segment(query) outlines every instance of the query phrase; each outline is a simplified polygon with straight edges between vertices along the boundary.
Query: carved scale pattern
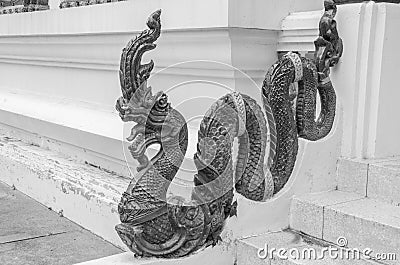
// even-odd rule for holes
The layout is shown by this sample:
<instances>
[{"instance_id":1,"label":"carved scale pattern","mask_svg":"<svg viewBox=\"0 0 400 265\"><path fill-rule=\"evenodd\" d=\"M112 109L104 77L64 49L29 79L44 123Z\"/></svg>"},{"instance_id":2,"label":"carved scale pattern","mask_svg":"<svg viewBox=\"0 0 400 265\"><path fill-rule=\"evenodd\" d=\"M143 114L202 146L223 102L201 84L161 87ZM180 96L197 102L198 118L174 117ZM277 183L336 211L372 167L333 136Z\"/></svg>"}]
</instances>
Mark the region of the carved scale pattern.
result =
<instances>
[{"instance_id":1,"label":"carved scale pattern","mask_svg":"<svg viewBox=\"0 0 400 265\"><path fill-rule=\"evenodd\" d=\"M160 92L153 96L151 88L147 86L147 80L154 65L152 61L147 64L140 64L143 53L157 47L154 43L159 36L161 27L160 18L161 11L157 11L150 16L146 26L150 28L128 43L122 54L120 75L122 94L115 105L123 121L136 121L128 140L132 142L129 148L132 156L139 161L138 173L134 177L123 196L119 205L121 224L116 226L117 232L126 245L137 255L170 258L182 257L218 242L226 220L236 214L236 204L233 200L234 190L248 199L256 201L265 201L280 191L288 181L295 165L298 147L298 137L313 141L323 138L330 132L334 121L336 104L335 92L329 78L329 68L335 65L342 54L342 42L337 33L335 20L336 6L332 0L326 0L325 5L325 13L320 22L320 36L315 43L316 49L314 60L303 58L295 53L289 53L271 67L266 76L261 92L264 105L265 114L255 100L246 95L235 92L227 95L216 101L205 115L199 128L197 150L194 159L198 171L194 178L195 187L189 202L176 195L168 199L166 195L169 185L175 176L183 160L188 144L186 121L180 113L171 107L166 94ZM158 154L150 160L145 155L146 148L153 144L160 144L161 148ZM295 108L293 110L289 89L292 82L299 82ZM235 171L233 166L232 147L235 137L240 143ZM317 90L320 96L322 108L317 122L315 118ZM269 155L265 162L265 156L269 138Z\"/></svg>"}]
</instances>

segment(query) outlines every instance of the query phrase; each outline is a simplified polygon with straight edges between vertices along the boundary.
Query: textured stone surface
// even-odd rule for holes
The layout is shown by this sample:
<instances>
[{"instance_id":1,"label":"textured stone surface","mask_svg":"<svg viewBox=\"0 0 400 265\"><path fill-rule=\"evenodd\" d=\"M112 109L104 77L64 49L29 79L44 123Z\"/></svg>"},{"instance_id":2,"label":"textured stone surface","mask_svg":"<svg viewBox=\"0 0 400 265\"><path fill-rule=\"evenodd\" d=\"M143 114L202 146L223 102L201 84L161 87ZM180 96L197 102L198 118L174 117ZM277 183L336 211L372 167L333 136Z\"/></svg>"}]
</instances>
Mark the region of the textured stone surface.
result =
<instances>
[{"instance_id":1,"label":"textured stone surface","mask_svg":"<svg viewBox=\"0 0 400 265\"><path fill-rule=\"evenodd\" d=\"M288 231L281 232L271 233L266 234L238 240L237 245L237 264L244 265L266 265L275 264L277 260L266 259L262 259L258 257L258 251L261 247L265 249L267 245L269 249L270 248L281 248L283 247L288 248L292 248L299 247L307 245L298 234Z\"/></svg>"},{"instance_id":2,"label":"textured stone surface","mask_svg":"<svg viewBox=\"0 0 400 265\"><path fill-rule=\"evenodd\" d=\"M84 261L115 254L122 251L113 246L87 231L81 229L76 231L54 235L14 242L0 245L0 264L5 265L68 265Z\"/></svg>"},{"instance_id":3,"label":"textured stone surface","mask_svg":"<svg viewBox=\"0 0 400 265\"><path fill-rule=\"evenodd\" d=\"M123 252L122 251L86 230L40 204L19 192L14 190L0 182L0 214L1 218L0 227L0 264L5 265L66 265L98 258Z\"/></svg>"},{"instance_id":4,"label":"textured stone surface","mask_svg":"<svg viewBox=\"0 0 400 265\"><path fill-rule=\"evenodd\" d=\"M309 194L302 196L294 197L291 208L290 227L293 229L318 238L323 238L323 224L324 208L327 206L339 204L350 201L361 199L363 196L351 193L341 192L334 191L334 192L317 193L313 194Z\"/></svg>"},{"instance_id":5,"label":"textured stone surface","mask_svg":"<svg viewBox=\"0 0 400 265\"><path fill-rule=\"evenodd\" d=\"M21 194L17 191L13 191L7 186L0 183L0 213L1 217L0 228L0 244L23 239L37 237L68 232L76 230L76 225L60 217L54 212L40 205L36 202Z\"/></svg>"},{"instance_id":6,"label":"textured stone surface","mask_svg":"<svg viewBox=\"0 0 400 265\"><path fill-rule=\"evenodd\" d=\"M234 264L234 256L232 252L234 249L225 244L220 244L213 248L209 248L194 255L185 258L175 259L169 259L143 258L135 258L132 252L128 252L94 260L81 263L75 265L205 265L203 264L212 265L230 265Z\"/></svg>"},{"instance_id":7,"label":"textured stone surface","mask_svg":"<svg viewBox=\"0 0 400 265\"><path fill-rule=\"evenodd\" d=\"M338 179L337 181L339 191L353 192L365 196L367 195L368 169L368 163L364 162L347 159L340 159L338 163Z\"/></svg>"},{"instance_id":8,"label":"textured stone surface","mask_svg":"<svg viewBox=\"0 0 400 265\"><path fill-rule=\"evenodd\" d=\"M377 200L367 198L356 194L337 191L317 194L311 194L296 198L300 203L293 203L294 207L302 207L294 210L291 219L291 226L295 229L308 233L314 226L319 228L322 227L322 232L318 231L317 237L331 243L337 243L338 238L345 237L348 242L348 247L353 248L357 248L361 251L367 248L373 249L372 255L381 254L395 254L400 258L400 207ZM392 261L384 261L388 264L399 264ZM309 214L318 214L318 218L315 218ZM320 216L322 211L322 221Z\"/></svg>"},{"instance_id":9,"label":"textured stone surface","mask_svg":"<svg viewBox=\"0 0 400 265\"><path fill-rule=\"evenodd\" d=\"M314 204L308 201L304 201L297 198L294 198L291 207L290 225L292 229L317 237L322 238L323 224L323 206Z\"/></svg>"},{"instance_id":10,"label":"textured stone surface","mask_svg":"<svg viewBox=\"0 0 400 265\"><path fill-rule=\"evenodd\" d=\"M360 260L354 259L344 260L346 259L333 259L327 254L322 258L322 253L326 247L332 246L328 243L323 241L316 241L310 238L306 238L290 230L285 231L256 236L246 239L242 239L237 242L237 251L238 249L237 262L238 265L296 265L336 265L355 265L378 264L362 258ZM260 259L257 254L260 248L265 248L266 244L269 250L284 248L287 252L288 259L279 258L277 254L271 259ZM302 253L310 253L307 251L315 251L315 257L312 253L310 258L304 258ZM296 253L300 253L299 259L295 258Z\"/></svg>"},{"instance_id":11,"label":"textured stone surface","mask_svg":"<svg viewBox=\"0 0 400 265\"><path fill-rule=\"evenodd\" d=\"M122 244L113 228L119 221L116 207L122 193L130 181L112 173L104 171L92 166L86 165L52 151L48 150L13 139L6 137L0 137L0 165L2 169L0 180L10 185L14 185L19 190L38 201L58 212L62 210L66 217L114 244Z\"/></svg>"},{"instance_id":12,"label":"textured stone surface","mask_svg":"<svg viewBox=\"0 0 400 265\"><path fill-rule=\"evenodd\" d=\"M356 193L373 199L378 199L392 204L398 206L400 205L400 157L392 157L390 158L360 160L356 159L340 159L338 165L337 184L338 190L343 191Z\"/></svg>"},{"instance_id":13,"label":"textured stone surface","mask_svg":"<svg viewBox=\"0 0 400 265\"><path fill-rule=\"evenodd\" d=\"M378 162L373 162L369 165L368 180L368 197L378 199L392 204L398 206L400 205L400 158L395 160L390 160Z\"/></svg>"},{"instance_id":14,"label":"textured stone surface","mask_svg":"<svg viewBox=\"0 0 400 265\"><path fill-rule=\"evenodd\" d=\"M324 224L323 239L332 242L336 242L339 237L345 237L348 241L350 247L356 247L362 250L366 248L371 248L376 253L396 253L398 258L400 258L400 207L395 206L375 200L369 199L363 199L326 207L324 211ZM398 263L385 261L389 264L398 264Z\"/></svg>"}]
</instances>

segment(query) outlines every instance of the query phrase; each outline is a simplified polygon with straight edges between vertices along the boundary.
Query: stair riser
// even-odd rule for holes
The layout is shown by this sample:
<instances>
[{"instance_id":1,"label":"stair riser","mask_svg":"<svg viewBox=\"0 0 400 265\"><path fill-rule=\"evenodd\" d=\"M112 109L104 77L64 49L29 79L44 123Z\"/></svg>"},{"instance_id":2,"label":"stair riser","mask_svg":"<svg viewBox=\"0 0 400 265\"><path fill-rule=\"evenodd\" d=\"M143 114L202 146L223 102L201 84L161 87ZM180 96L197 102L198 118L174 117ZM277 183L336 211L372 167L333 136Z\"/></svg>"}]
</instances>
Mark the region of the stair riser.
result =
<instances>
[{"instance_id":1,"label":"stair riser","mask_svg":"<svg viewBox=\"0 0 400 265\"><path fill-rule=\"evenodd\" d=\"M116 204L108 204L104 202L93 200L91 198L79 193L70 193L65 190L65 183L61 180L55 180L47 177L40 172L35 172L25 165L14 162L4 157L0 156L0 166L3 170L1 175L0 180L11 186L14 185L17 189L25 194L58 212L62 210L64 216L114 244L124 248L123 244L119 239L113 228L119 221L118 215L116 211ZM78 191L83 188L78 186L67 188Z\"/></svg>"},{"instance_id":2,"label":"stair riser","mask_svg":"<svg viewBox=\"0 0 400 265\"><path fill-rule=\"evenodd\" d=\"M400 206L400 166L398 166L396 160L389 161L391 159L384 160L364 161L360 161L348 159L339 159L338 169L337 184L338 190L348 192L356 193L360 195L390 203L397 206Z\"/></svg>"},{"instance_id":3,"label":"stair riser","mask_svg":"<svg viewBox=\"0 0 400 265\"><path fill-rule=\"evenodd\" d=\"M265 259L261 259L258 257L259 247L248 243L244 240L239 240L237 243L237 265L315 265L373 265L377 265L377 262L370 261L363 259L359 260L349 259L350 260L342 259L332 259L328 253L324 254L324 259L319 259L322 252L322 247L318 246L305 245L299 246L291 246L290 242L287 242L287 246L285 248L288 252L292 249L298 249L302 253L306 247L308 252L311 249L315 249L317 258L295 260L287 259L280 259L276 256L272 259L267 258ZM275 246L277 250L281 247L279 243L275 245L273 241L268 244L271 248ZM343 254L344 257L347 254Z\"/></svg>"},{"instance_id":4,"label":"stair riser","mask_svg":"<svg viewBox=\"0 0 400 265\"><path fill-rule=\"evenodd\" d=\"M310 194L293 200L291 212L291 228L317 238L336 244L339 238L344 237L348 242L348 247L357 249L362 252L366 249L371 249L374 257L377 253L386 254L395 254L400 260L400 218L400 209L396 206L376 200L364 198L360 195L335 191L316 195ZM399 264L397 263L386 259L385 264Z\"/></svg>"},{"instance_id":5,"label":"stair riser","mask_svg":"<svg viewBox=\"0 0 400 265\"><path fill-rule=\"evenodd\" d=\"M12 186L34 199L57 212L62 211L62 215L117 246L125 247L114 230L114 226L119 223L119 216L117 212L118 197L122 192L122 187L126 185L126 181L92 167L77 164L64 158L59 157L50 151L25 144L19 141L11 142L2 140L0 146L0 169L1 167L0 181Z\"/></svg>"},{"instance_id":6,"label":"stair riser","mask_svg":"<svg viewBox=\"0 0 400 265\"><path fill-rule=\"evenodd\" d=\"M75 265L205 265L203 264L212 265L233 265L235 261L233 251L234 251L234 247L228 244L223 243L213 248L208 248L200 252L195 254L188 257L177 259L167 259L145 258L135 258L132 253L125 253L107 257L101 259L80 263Z\"/></svg>"},{"instance_id":7,"label":"stair riser","mask_svg":"<svg viewBox=\"0 0 400 265\"><path fill-rule=\"evenodd\" d=\"M368 172L368 167L369 167L368 163L363 163L356 161L344 159L340 159L338 163L338 177L337 182L338 190L346 192L350 192L358 194L363 196L367 196Z\"/></svg>"},{"instance_id":8,"label":"stair riser","mask_svg":"<svg viewBox=\"0 0 400 265\"><path fill-rule=\"evenodd\" d=\"M377 165L369 165L368 176L368 187L367 189L368 197L378 199L392 204L400 207L400 171L382 167Z\"/></svg>"},{"instance_id":9,"label":"stair riser","mask_svg":"<svg viewBox=\"0 0 400 265\"><path fill-rule=\"evenodd\" d=\"M345 237L348 241L348 247L358 249L362 252L366 249L372 249L374 257L376 253L395 254L398 260L400 257L400 228L393 227L376 222L357 217L352 215L344 214L328 207L324 211L324 222L323 239L329 242L337 242L339 237ZM398 264L398 261L384 261L388 264Z\"/></svg>"}]
</instances>

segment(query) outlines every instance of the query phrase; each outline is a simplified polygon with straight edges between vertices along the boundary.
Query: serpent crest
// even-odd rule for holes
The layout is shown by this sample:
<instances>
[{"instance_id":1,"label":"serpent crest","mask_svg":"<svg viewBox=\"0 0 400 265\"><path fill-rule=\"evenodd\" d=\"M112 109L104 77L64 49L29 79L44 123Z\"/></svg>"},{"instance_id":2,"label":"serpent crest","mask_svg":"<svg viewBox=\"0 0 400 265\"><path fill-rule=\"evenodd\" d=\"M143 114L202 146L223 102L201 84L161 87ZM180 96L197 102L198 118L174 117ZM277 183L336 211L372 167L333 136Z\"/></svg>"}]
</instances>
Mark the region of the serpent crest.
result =
<instances>
[{"instance_id":1,"label":"serpent crest","mask_svg":"<svg viewBox=\"0 0 400 265\"><path fill-rule=\"evenodd\" d=\"M127 140L131 142L129 151L139 164L138 171L122 196L118 207L121 223L115 228L123 242L138 256L170 258L182 257L218 242L226 220L236 214L236 202L233 202L234 191L253 201L266 201L282 190L289 179L295 165L298 148L298 138L316 141L328 135L332 128L335 116L336 100L335 91L329 77L329 69L337 63L342 53L343 45L336 28L336 6L332 0L326 0L325 12L320 22L320 35L315 42L315 58L309 59L292 52L285 55L268 70L261 92L265 114L255 100L246 95L236 92L225 95L213 104L202 120L198 133L197 153L193 156L198 173L194 175L194 188L189 202L178 196L167 198L168 187L177 173L186 153L188 142L188 133L185 118L168 103L168 96L162 92L153 95L151 87L146 84L155 63L141 64L143 54L155 48L155 42L161 34L160 10L151 14L147 22L148 29L130 41L123 50L120 63L120 79L122 95L117 101L116 107L123 122L136 122ZM160 151L150 160L144 152L152 144L160 144ZM236 165L234 169L232 149L235 138L238 138L239 145ZM317 91L320 97L321 110L316 120ZM291 86L296 81L299 87L293 94Z\"/></svg>"}]
</instances>

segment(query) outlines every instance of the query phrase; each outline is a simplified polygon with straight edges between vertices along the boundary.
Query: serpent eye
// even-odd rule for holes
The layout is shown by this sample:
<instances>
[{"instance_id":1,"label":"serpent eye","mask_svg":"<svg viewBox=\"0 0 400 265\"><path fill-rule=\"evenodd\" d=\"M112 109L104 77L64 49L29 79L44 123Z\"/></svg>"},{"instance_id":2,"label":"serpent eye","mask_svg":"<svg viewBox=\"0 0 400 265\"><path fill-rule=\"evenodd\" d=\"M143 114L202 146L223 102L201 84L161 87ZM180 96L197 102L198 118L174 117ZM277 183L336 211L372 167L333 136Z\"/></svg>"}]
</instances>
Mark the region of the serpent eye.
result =
<instances>
[{"instance_id":1,"label":"serpent eye","mask_svg":"<svg viewBox=\"0 0 400 265\"><path fill-rule=\"evenodd\" d=\"M164 94L163 94L158 101L158 107L162 109L166 108L168 105L168 99L166 95Z\"/></svg>"}]
</instances>

